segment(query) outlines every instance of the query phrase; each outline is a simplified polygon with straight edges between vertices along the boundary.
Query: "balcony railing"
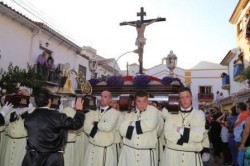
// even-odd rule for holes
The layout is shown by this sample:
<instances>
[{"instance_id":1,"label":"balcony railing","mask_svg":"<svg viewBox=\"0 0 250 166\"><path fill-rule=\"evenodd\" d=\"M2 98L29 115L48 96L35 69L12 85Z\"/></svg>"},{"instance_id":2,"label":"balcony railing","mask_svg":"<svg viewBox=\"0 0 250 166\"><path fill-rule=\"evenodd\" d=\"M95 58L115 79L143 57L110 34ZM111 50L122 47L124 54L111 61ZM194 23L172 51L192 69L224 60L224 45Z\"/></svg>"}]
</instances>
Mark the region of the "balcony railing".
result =
<instances>
[{"instance_id":1,"label":"balcony railing","mask_svg":"<svg viewBox=\"0 0 250 166\"><path fill-rule=\"evenodd\" d=\"M201 102L212 102L214 99L214 94L212 93L198 93L198 101Z\"/></svg>"},{"instance_id":2,"label":"balcony railing","mask_svg":"<svg viewBox=\"0 0 250 166\"><path fill-rule=\"evenodd\" d=\"M234 67L233 73L234 81L235 81L239 82L244 80L244 76L240 74L242 73L240 72L244 69L244 65L242 64L235 64Z\"/></svg>"},{"instance_id":3,"label":"balcony railing","mask_svg":"<svg viewBox=\"0 0 250 166\"><path fill-rule=\"evenodd\" d=\"M229 89L230 87L230 82L229 75L224 75L222 78L222 89Z\"/></svg>"}]
</instances>

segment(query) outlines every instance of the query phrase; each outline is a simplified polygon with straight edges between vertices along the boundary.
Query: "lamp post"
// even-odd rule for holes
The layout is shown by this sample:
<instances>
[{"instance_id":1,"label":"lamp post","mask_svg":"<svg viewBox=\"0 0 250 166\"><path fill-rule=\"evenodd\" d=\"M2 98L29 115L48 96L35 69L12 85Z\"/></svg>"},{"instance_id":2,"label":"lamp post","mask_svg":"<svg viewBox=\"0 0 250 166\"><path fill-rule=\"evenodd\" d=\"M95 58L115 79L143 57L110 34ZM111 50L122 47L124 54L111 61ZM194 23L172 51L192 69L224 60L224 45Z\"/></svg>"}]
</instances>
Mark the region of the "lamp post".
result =
<instances>
[{"instance_id":1,"label":"lamp post","mask_svg":"<svg viewBox=\"0 0 250 166\"><path fill-rule=\"evenodd\" d=\"M174 74L173 71L175 69L177 62L177 57L173 52L172 50L171 50L166 59L166 64L170 71L170 72L169 76L172 77L173 77Z\"/></svg>"},{"instance_id":2,"label":"lamp post","mask_svg":"<svg viewBox=\"0 0 250 166\"><path fill-rule=\"evenodd\" d=\"M116 60L113 67L113 74L115 74L115 68L117 63L120 58L129 53L133 53L131 52L136 53L138 53L138 49L134 49L136 50L126 52L120 55Z\"/></svg>"}]
</instances>

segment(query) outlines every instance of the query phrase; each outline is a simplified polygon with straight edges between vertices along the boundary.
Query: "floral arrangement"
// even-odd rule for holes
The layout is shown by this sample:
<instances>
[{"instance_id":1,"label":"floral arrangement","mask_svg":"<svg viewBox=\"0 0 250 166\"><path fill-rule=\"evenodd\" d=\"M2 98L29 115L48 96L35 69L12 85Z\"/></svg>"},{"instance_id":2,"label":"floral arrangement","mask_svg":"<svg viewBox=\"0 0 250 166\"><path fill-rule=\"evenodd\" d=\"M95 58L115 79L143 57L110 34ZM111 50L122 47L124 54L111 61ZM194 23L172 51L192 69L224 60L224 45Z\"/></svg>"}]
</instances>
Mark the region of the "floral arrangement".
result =
<instances>
[{"instance_id":1,"label":"floral arrangement","mask_svg":"<svg viewBox=\"0 0 250 166\"><path fill-rule=\"evenodd\" d=\"M144 74L139 74L141 75L137 75L134 77L133 84L135 87L145 87L150 81L150 80L149 76Z\"/></svg>"},{"instance_id":2,"label":"floral arrangement","mask_svg":"<svg viewBox=\"0 0 250 166\"><path fill-rule=\"evenodd\" d=\"M246 68L242 70L242 73L246 79L250 80L250 66L246 67Z\"/></svg>"},{"instance_id":3,"label":"floral arrangement","mask_svg":"<svg viewBox=\"0 0 250 166\"><path fill-rule=\"evenodd\" d=\"M125 76L123 77L124 81L131 81L132 82L134 78L132 77L134 76L127 75L129 76Z\"/></svg>"},{"instance_id":4,"label":"floral arrangement","mask_svg":"<svg viewBox=\"0 0 250 166\"><path fill-rule=\"evenodd\" d=\"M170 85L171 84L173 80L172 77L171 77L165 76L167 77L163 77L161 81L162 84L166 86Z\"/></svg>"},{"instance_id":5,"label":"floral arrangement","mask_svg":"<svg viewBox=\"0 0 250 166\"><path fill-rule=\"evenodd\" d=\"M96 78L92 78L89 80L87 81L93 86L94 86L101 82L102 81Z\"/></svg>"},{"instance_id":6,"label":"floral arrangement","mask_svg":"<svg viewBox=\"0 0 250 166\"><path fill-rule=\"evenodd\" d=\"M107 86L112 87L121 87L125 85L124 83L127 81L131 81L132 84L133 82L133 86L138 87L143 87L147 86L150 82L151 81L158 81L162 84L166 86L173 85L178 85L182 87L184 86L180 79L178 78L174 78L166 76L161 79L143 74L139 74L134 77L133 76L129 76L115 75L109 76L107 79ZM96 78L90 78L92 79L88 80L91 85L94 86L95 86L101 82L101 80Z\"/></svg>"},{"instance_id":7,"label":"floral arrangement","mask_svg":"<svg viewBox=\"0 0 250 166\"><path fill-rule=\"evenodd\" d=\"M176 84L180 86L180 87L184 87L184 85L179 78L172 78L172 82L171 85L175 85Z\"/></svg>"},{"instance_id":8,"label":"floral arrangement","mask_svg":"<svg viewBox=\"0 0 250 166\"><path fill-rule=\"evenodd\" d=\"M150 76L149 77L151 81L159 81L160 82L162 80L156 77Z\"/></svg>"},{"instance_id":9,"label":"floral arrangement","mask_svg":"<svg viewBox=\"0 0 250 166\"><path fill-rule=\"evenodd\" d=\"M122 76L120 75L115 75L108 77L107 81L107 85L110 87L119 87L123 86L124 80Z\"/></svg>"},{"instance_id":10,"label":"floral arrangement","mask_svg":"<svg viewBox=\"0 0 250 166\"><path fill-rule=\"evenodd\" d=\"M181 87L185 87L184 86L180 79L179 78L175 78L166 76L167 77L163 77L161 80L161 83L166 86L176 84L180 85Z\"/></svg>"}]
</instances>

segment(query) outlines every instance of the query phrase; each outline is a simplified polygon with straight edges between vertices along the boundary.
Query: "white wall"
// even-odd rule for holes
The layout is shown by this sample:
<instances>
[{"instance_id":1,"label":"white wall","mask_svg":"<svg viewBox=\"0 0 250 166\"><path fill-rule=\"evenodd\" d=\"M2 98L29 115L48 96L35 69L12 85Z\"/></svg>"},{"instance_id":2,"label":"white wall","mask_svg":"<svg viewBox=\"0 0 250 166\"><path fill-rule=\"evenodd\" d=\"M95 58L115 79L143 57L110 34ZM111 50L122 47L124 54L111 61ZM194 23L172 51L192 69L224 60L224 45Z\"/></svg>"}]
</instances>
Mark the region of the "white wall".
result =
<instances>
[{"instance_id":1,"label":"white wall","mask_svg":"<svg viewBox=\"0 0 250 166\"><path fill-rule=\"evenodd\" d=\"M1 57L0 61L0 65L3 69L7 69L7 66L8 68L10 62L21 67L25 67L27 66L27 62L29 62L29 57L30 53L31 43L32 32L28 29L19 23L15 21L10 19L4 15L0 14L0 48L1 52L0 53Z\"/></svg>"},{"instance_id":2,"label":"white wall","mask_svg":"<svg viewBox=\"0 0 250 166\"><path fill-rule=\"evenodd\" d=\"M70 46L63 41L52 35L44 30L40 30L37 26L33 32L26 26L22 25L18 22L5 15L0 14L0 56L1 54L0 63L0 67L6 70L10 62L22 68L26 68L28 62L31 66L37 63L38 55L44 51L40 47L40 45L52 51L52 55L55 61L55 65L59 64L70 63L70 69L74 68L78 72L79 64L87 68L86 75L87 79L91 78L90 77L90 73L87 59L82 57L76 53L76 49ZM46 42L50 44L47 48L45 44ZM29 23L35 27L35 25L31 22Z\"/></svg>"}]
</instances>

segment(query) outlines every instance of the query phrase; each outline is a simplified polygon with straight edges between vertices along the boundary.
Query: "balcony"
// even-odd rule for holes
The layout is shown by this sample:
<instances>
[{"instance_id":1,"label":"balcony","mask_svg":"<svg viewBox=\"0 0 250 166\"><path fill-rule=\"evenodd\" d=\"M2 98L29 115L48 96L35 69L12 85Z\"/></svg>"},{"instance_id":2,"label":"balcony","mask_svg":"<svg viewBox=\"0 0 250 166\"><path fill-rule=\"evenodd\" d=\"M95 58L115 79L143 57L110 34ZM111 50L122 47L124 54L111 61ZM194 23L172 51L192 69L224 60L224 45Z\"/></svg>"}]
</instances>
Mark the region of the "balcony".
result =
<instances>
[{"instance_id":1,"label":"balcony","mask_svg":"<svg viewBox=\"0 0 250 166\"><path fill-rule=\"evenodd\" d=\"M229 75L224 75L222 78L222 89L227 90L230 88L230 82Z\"/></svg>"},{"instance_id":2,"label":"balcony","mask_svg":"<svg viewBox=\"0 0 250 166\"><path fill-rule=\"evenodd\" d=\"M235 64L234 67L233 73L234 81L239 82L243 81L245 79L243 75L241 73L244 68L244 65L242 64Z\"/></svg>"},{"instance_id":3,"label":"balcony","mask_svg":"<svg viewBox=\"0 0 250 166\"><path fill-rule=\"evenodd\" d=\"M206 103L211 102L214 100L214 94L212 93L198 93L198 101L201 102L208 102Z\"/></svg>"}]
</instances>

